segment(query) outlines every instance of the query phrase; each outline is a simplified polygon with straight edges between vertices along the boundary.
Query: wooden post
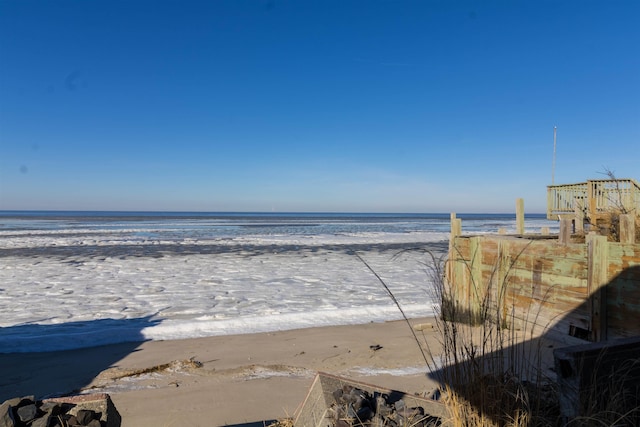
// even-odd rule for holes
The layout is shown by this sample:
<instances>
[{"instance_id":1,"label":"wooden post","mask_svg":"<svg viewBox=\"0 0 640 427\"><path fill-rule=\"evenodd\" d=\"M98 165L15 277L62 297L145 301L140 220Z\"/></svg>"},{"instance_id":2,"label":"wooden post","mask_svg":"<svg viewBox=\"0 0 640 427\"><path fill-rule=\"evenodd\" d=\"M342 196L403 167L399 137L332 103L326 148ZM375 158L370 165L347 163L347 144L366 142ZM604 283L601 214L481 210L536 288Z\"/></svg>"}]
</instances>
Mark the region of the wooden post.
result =
<instances>
[{"instance_id":1,"label":"wooden post","mask_svg":"<svg viewBox=\"0 0 640 427\"><path fill-rule=\"evenodd\" d=\"M635 217L631 214L620 214L619 217L620 239L620 243L624 243L631 244L635 243Z\"/></svg>"},{"instance_id":2,"label":"wooden post","mask_svg":"<svg viewBox=\"0 0 640 427\"><path fill-rule=\"evenodd\" d=\"M524 234L524 199L522 198L518 198L516 202L516 233L521 235Z\"/></svg>"},{"instance_id":3,"label":"wooden post","mask_svg":"<svg viewBox=\"0 0 640 427\"><path fill-rule=\"evenodd\" d=\"M550 230L549 227L541 227L541 235L545 235L545 236L550 234Z\"/></svg>"},{"instance_id":4,"label":"wooden post","mask_svg":"<svg viewBox=\"0 0 640 427\"><path fill-rule=\"evenodd\" d=\"M462 296L460 290L465 288L467 282L466 277L466 273L458 252L455 248L455 238L461 235L461 219L457 218L455 213L451 213L450 236L448 261L446 265L446 279L444 286L449 287L443 290L442 299L441 304L449 304L460 305L460 300ZM443 315L446 320L452 320L447 318L450 312L447 308L443 307Z\"/></svg>"},{"instance_id":5,"label":"wooden post","mask_svg":"<svg viewBox=\"0 0 640 427\"><path fill-rule=\"evenodd\" d=\"M570 242L572 227L572 222L571 218L561 217L560 221L559 240L560 244L566 245Z\"/></svg>"},{"instance_id":6,"label":"wooden post","mask_svg":"<svg viewBox=\"0 0 640 427\"><path fill-rule=\"evenodd\" d=\"M587 181L588 213L590 222L593 226L597 225L597 183L591 181Z\"/></svg>"},{"instance_id":7,"label":"wooden post","mask_svg":"<svg viewBox=\"0 0 640 427\"><path fill-rule=\"evenodd\" d=\"M580 233L581 235L584 231L584 215L582 207L577 199L574 199L573 206L574 204L575 233Z\"/></svg>"},{"instance_id":8,"label":"wooden post","mask_svg":"<svg viewBox=\"0 0 640 427\"><path fill-rule=\"evenodd\" d=\"M454 242L456 237L461 235L461 219L456 218L456 213L450 213L451 220L450 227L450 238L449 245L450 259L452 254L451 252L454 246Z\"/></svg>"},{"instance_id":9,"label":"wooden post","mask_svg":"<svg viewBox=\"0 0 640 427\"><path fill-rule=\"evenodd\" d=\"M506 228L502 227L501 226L498 230L498 234L503 235L507 234L506 233Z\"/></svg>"},{"instance_id":10,"label":"wooden post","mask_svg":"<svg viewBox=\"0 0 640 427\"><path fill-rule=\"evenodd\" d=\"M469 296L467 308L469 312L469 320L471 324L474 324L481 321L482 305L484 304L485 296L485 287L482 281L482 256L481 237L478 236L470 238L469 244L471 264L470 267Z\"/></svg>"},{"instance_id":11,"label":"wooden post","mask_svg":"<svg viewBox=\"0 0 640 427\"><path fill-rule=\"evenodd\" d=\"M507 240L501 239L498 242L498 274L497 281L488 292L495 291L497 306L497 314L500 318L495 320L500 323L499 327L506 327L510 328L514 326L513 324L508 324L508 308L506 304L509 276L512 265L512 260L510 246L507 242ZM515 320L512 315L511 322Z\"/></svg>"},{"instance_id":12,"label":"wooden post","mask_svg":"<svg viewBox=\"0 0 640 427\"><path fill-rule=\"evenodd\" d=\"M608 248L607 237L590 233L586 238L588 258L588 281L589 302L591 317L591 323L592 341L599 342L607 339L607 315L606 308L607 304L606 295L606 286L608 282Z\"/></svg>"}]
</instances>

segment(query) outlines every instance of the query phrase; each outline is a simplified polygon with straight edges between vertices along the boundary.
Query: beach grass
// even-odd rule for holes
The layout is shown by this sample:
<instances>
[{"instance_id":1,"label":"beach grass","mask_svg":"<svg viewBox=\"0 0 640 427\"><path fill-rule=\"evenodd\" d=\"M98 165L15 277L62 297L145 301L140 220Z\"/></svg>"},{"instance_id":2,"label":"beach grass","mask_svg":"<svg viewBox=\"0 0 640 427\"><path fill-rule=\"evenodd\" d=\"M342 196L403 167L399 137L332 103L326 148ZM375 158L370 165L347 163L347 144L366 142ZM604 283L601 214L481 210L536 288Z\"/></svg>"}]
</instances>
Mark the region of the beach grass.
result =
<instances>
[{"instance_id":1,"label":"beach grass","mask_svg":"<svg viewBox=\"0 0 640 427\"><path fill-rule=\"evenodd\" d=\"M629 372L636 371L639 360L634 360L607 373L600 372L606 364L597 359L592 373L588 369L583 372L592 375L590 392L579 405L586 409L580 417L565 420L561 414L558 384L555 374L548 369L552 355L548 348L543 348L542 336L550 329L550 325L539 327L539 307L520 314L520 322L515 322L514 312L506 320L501 308L508 295L511 265L501 266L498 260L488 281L495 284L494 291L478 295L479 307L461 306L453 294L454 284L450 283L445 273L448 260L429 254L430 259L428 263L435 300L439 302L436 329L443 348L441 354L429 354L431 371L441 385L442 399L449 412L448 425L455 427L492 427L551 426L565 425L576 426L619 426L636 425L640 418L640 407L629 409L629 396L625 396L624 383L629 381ZM477 283L475 289L491 289ZM473 266L465 261L465 267L470 271ZM501 272L506 272L502 277L496 277ZM636 402L639 396L631 396ZM542 300L550 298L547 293Z\"/></svg>"}]
</instances>

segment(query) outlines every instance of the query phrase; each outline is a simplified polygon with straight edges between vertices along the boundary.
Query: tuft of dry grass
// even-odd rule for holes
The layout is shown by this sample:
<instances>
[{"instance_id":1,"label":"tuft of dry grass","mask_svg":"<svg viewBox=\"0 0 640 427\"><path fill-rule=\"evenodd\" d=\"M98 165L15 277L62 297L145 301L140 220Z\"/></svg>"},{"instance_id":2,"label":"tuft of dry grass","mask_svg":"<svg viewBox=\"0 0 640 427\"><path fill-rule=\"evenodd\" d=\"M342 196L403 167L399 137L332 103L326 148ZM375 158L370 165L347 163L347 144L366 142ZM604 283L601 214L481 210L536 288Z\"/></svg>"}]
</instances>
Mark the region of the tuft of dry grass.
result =
<instances>
[{"instance_id":1,"label":"tuft of dry grass","mask_svg":"<svg viewBox=\"0 0 640 427\"><path fill-rule=\"evenodd\" d=\"M432 256L431 269L434 296L440 304L436 324L442 344L442 354L438 356L444 367L438 368L433 364L432 373L443 386L443 400L449 412L448 424L454 427L496 427L551 426L557 424L558 410L553 381L544 375L542 364L541 340L535 339L538 312L522 313L524 320L519 332L509 327L515 323L514 313L506 317L502 310L508 297L509 273L513 265L502 266L497 262L488 281L494 286L473 286L483 294L477 294L475 300L480 302L479 306L469 307L462 306L454 298L452 284L447 282L446 261ZM470 272L473 265L466 264Z\"/></svg>"},{"instance_id":2,"label":"tuft of dry grass","mask_svg":"<svg viewBox=\"0 0 640 427\"><path fill-rule=\"evenodd\" d=\"M522 253L518 254L510 265L500 265L501 258L497 262L487 284L474 284L476 293L474 301L480 301L479 306L461 306L455 299L452 283L448 283L446 273L448 259L439 258L427 251L430 261L425 263L432 277L434 299L438 302L435 328L440 336L442 352L435 354L419 340L412 329L416 343L423 352L432 376L440 382L442 399L450 416L442 420L444 425L455 427L548 427L563 425L575 427L640 425L640 407L629 410L629 399L639 400L640 396L625 396L622 383L630 379L623 373L640 370L637 365L626 367L624 372L617 371L608 376L600 375L592 380L592 391L581 404L583 408L591 408L582 417L571 420L563 420L560 413L558 385L555 378L547 376L543 367L542 340L538 338L549 328L538 324L540 313L532 309L515 317L515 313L504 313L509 298L510 272L516 260ZM400 310L400 304L384 281L376 274ZM472 265L465 261L465 266L471 277ZM595 367L587 368L596 371L603 364L596 363ZM541 298L543 302L550 298L548 293ZM633 363L640 364L640 358Z\"/></svg>"}]
</instances>

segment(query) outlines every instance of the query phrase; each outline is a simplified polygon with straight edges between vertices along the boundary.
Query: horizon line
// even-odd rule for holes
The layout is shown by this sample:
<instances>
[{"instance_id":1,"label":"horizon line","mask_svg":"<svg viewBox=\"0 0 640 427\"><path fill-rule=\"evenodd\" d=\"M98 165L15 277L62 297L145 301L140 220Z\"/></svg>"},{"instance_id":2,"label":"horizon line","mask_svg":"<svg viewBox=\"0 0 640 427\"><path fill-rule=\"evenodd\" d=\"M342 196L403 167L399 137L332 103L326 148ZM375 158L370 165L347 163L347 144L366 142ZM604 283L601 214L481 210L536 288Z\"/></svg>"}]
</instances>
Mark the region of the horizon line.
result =
<instances>
[{"instance_id":1,"label":"horizon line","mask_svg":"<svg viewBox=\"0 0 640 427\"><path fill-rule=\"evenodd\" d=\"M79 209L0 209L0 213L120 213L143 214L160 214L164 213L169 214L317 214L332 215L337 214L350 215L445 215L454 213L458 215L515 215L515 212L476 212L468 211L464 212L444 211L435 211L431 212L421 211L420 212L402 211L256 211L236 211L232 210L218 211L164 210L101 210ZM525 212L525 215L546 215L546 212Z\"/></svg>"}]
</instances>

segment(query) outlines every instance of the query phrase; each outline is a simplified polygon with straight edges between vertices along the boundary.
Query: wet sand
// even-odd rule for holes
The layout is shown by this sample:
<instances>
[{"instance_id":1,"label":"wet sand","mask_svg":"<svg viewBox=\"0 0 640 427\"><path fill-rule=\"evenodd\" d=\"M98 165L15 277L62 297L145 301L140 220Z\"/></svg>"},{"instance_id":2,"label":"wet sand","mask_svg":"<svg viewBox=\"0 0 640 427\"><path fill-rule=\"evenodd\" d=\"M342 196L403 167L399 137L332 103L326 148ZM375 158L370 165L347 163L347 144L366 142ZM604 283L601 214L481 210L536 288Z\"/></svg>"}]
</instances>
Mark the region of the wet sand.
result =
<instances>
[{"instance_id":1,"label":"wet sand","mask_svg":"<svg viewBox=\"0 0 640 427\"><path fill-rule=\"evenodd\" d=\"M181 426L216 426L246 424L294 416L317 372L326 372L410 393L422 394L433 390L436 384L425 375L430 371L408 325L403 320L383 323L312 328L277 332L112 345L78 350L42 353L0 355L0 400L25 395L47 396L73 392L108 392L122 417L122 427ZM411 320L412 325L426 325L423 331L416 331L424 351L437 354L439 346L437 333L427 325L433 325L433 318Z\"/></svg>"}]
</instances>

